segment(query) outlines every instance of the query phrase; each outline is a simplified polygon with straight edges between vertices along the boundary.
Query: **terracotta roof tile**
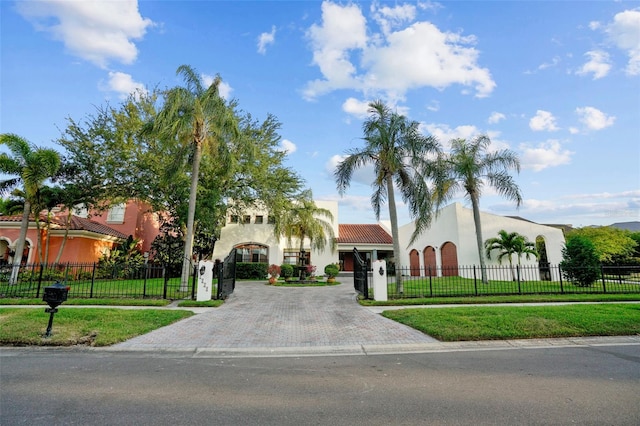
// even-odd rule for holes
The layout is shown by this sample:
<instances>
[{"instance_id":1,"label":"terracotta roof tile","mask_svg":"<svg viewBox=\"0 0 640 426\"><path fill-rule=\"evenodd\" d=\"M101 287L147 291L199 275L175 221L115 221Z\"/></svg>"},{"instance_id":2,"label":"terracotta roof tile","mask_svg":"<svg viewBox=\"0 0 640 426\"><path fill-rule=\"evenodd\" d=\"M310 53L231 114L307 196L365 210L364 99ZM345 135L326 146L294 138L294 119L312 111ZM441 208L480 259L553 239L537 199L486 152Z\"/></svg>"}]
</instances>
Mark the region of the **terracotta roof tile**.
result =
<instances>
[{"instance_id":1,"label":"terracotta roof tile","mask_svg":"<svg viewBox=\"0 0 640 426\"><path fill-rule=\"evenodd\" d=\"M70 230L82 230L123 239L127 239L129 236L108 226L92 221L89 219L83 218L76 216L72 216ZM51 223L63 228L65 227L67 219L66 215L62 216L55 216L51 219ZM19 215L15 215L13 216L0 216L0 221L7 222L21 222L23 216Z\"/></svg>"},{"instance_id":2,"label":"terracotta roof tile","mask_svg":"<svg viewBox=\"0 0 640 426\"><path fill-rule=\"evenodd\" d=\"M337 239L338 243L382 244L391 244L393 243L391 235L389 235L383 227L377 224L339 224L339 236Z\"/></svg>"}]
</instances>

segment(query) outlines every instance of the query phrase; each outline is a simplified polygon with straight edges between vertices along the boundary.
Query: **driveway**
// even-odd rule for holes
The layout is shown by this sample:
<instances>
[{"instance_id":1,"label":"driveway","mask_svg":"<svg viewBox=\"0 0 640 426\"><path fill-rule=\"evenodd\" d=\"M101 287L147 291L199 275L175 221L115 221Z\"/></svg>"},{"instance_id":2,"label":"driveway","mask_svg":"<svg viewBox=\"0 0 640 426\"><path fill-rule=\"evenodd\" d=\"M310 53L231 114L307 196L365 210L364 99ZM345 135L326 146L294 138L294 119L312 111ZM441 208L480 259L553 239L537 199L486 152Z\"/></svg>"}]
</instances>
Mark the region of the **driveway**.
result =
<instances>
[{"instance_id":1,"label":"driveway","mask_svg":"<svg viewBox=\"0 0 640 426\"><path fill-rule=\"evenodd\" d=\"M237 282L235 291L222 306L113 346L113 350L207 350L237 352L256 350L267 353L271 350L279 352L311 353L324 352L337 353L362 352L364 347L408 347L438 342L432 338L411 328L387 319L359 305L352 285L348 282L335 286L294 288L269 286L262 282L243 282Z\"/></svg>"}]
</instances>

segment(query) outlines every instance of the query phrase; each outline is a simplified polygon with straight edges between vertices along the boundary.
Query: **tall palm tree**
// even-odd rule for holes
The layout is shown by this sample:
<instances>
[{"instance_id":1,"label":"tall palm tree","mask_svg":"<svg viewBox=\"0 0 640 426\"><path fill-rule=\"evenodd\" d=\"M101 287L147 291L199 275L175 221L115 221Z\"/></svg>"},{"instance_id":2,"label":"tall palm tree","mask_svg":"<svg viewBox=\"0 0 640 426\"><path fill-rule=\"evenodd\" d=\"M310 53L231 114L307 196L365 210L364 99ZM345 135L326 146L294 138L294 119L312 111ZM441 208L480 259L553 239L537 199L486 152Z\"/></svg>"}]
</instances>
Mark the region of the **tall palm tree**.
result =
<instances>
[{"instance_id":1,"label":"tall palm tree","mask_svg":"<svg viewBox=\"0 0 640 426\"><path fill-rule=\"evenodd\" d=\"M491 238L485 241L485 252L488 259L491 259L491 253L496 250L499 251L498 262L502 264L502 259L506 257L508 259L513 281L517 280L515 274L513 267L512 256L515 254L518 258L518 265L520 265L522 255L526 255L527 260L532 255L539 257L535 248L535 243L528 241L526 237L516 232L509 233L504 230L500 230L497 237Z\"/></svg>"},{"instance_id":2,"label":"tall palm tree","mask_svg":"<svg viewBox=\"0 0 640 426\"><path fill-rule=\"evenodd\" d=\"M24 205L19 237L16 243L12 274L10 280L10 284L14 284L17 279L27 233L32 206L36 201L38 193L45 181L55 175L61 164L60 156L56 150L35 147L25 139L15 134L0 134L0 145L6 145L12 155L0 152L0 172L4 173L13 177L0 182L0 191L6 191L12 188L22 185L21 192L24 198Z\"/></svg>"},{"instance_id":3,"label":"tall palm tree","mask_svg":"<svg viewBox=\"0 0 640 426\"><path fill-rule=\"evenodd\" d=\"M187 291L193 251L194 229L194 223L200 164L203 153L203 149L208 148L214 153L224 146L229 135L238 135L237 120L232 110L220 96L219 87L222 80L218 75L209 86L205 87L201 77L189 65L181 65L177 70L177 75L183 76L185 87L178 86L168 90L165 94L163 107L153 121L147 128L156 132L159 136L176 142L183 145L188 151L188 157L191 161L191 177L183 262L181 278L181 291Z\"/></svg>"},{"instance_id":4,"label":"tall palm tree","mask_svg":"<svg viewBox=\"0 0 640 426\"><path fill-rule=\"evenodd\" d=\"M419 131L419 123L409 120L404 116L392 111L382 101L376 101L369 104L369 117L363 124L365 146L361 149L354 149L347 151L347 157L339 163L334 173L339 193L343 195L349 186L354 170L367 165L373 165L375 177L373 184L374 192L370 198L377 219L379 220L381 207L385 200L388 205L396 267L396 285L398 293L404 293L401 272L398 224L394 184L400 192L409 209L410 214L415 220L415 228L410 244L430 225L433 209L431 193L427 185L427 178L431 170L432 162L429 156L436 156L441 150L436 138L422 135Z\"/></svg>"},{"instance_id":5,"label":"tall palm tree","mask_svg":"<svg viewBox=\"0 0 640 426\"><path fill-rule=\"evenodd\" d=\"M318 207L313 200L312 193L309 189L301 193L296 199L292 201L288 207L275 213L276 220L274 226L274 235L278 238L283 237L287 239L289 246L291 246L294 238L299 241L299 251L302 256L304 248L305 239L309 239L310 249L320 251L324 250L328 241L333 253L336 247L336 241L332 223L334 219L333 215L330 210ZM301 267L301 280L304 273L304 271Z\"/></svg>"},{"instance_id":6,"label":"tall palm tree","mask_svg":"<svg viewBox=\"0 0 640 426\"><path fill-rule=\"evenodd\" d=\"M471 202L475 226L477 246L483 283L487 283L486 266L483 251L483 243L479 204L482 193L485 185L492 187L501 195L515 202L518 208L522 202L522 197L519 188L508 171L512 169L520 172L520 161L514 152L506 149L493 152L488 151L491 141L487 136L481 135L470 141L463 139L455 139L451 141L451 151L440 156L438 171L435 176L434 185L437 191L436 196L439 205L449 200L462 190Z\"/></svg>"}]
</instances>

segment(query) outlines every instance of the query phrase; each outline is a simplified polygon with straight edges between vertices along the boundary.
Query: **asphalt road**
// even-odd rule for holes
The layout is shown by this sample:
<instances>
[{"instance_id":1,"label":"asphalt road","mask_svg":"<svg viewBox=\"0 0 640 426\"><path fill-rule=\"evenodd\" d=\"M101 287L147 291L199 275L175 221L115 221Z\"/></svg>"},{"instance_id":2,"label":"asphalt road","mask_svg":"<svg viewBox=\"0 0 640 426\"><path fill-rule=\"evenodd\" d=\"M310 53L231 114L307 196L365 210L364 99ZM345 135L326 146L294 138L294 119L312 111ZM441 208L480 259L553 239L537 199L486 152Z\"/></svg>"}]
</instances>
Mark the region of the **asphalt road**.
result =
<instances>
[{"instance_id":1,"label":"asphalt road","mask_svg":"<svg viewBox=\"0 0 640 426\"><path fill-rule=\"evenodd\" d=\"M58 425L80 424L85 425L303 425L409 425L428 424L451 425L579 424L586 425L640 425L640 345L621 345L499 350L481 350L415 354L244 358L208 357L192 353L130 352L65 349L1 348L0 353L0 425Z\"/></svg>"}]
</instances>

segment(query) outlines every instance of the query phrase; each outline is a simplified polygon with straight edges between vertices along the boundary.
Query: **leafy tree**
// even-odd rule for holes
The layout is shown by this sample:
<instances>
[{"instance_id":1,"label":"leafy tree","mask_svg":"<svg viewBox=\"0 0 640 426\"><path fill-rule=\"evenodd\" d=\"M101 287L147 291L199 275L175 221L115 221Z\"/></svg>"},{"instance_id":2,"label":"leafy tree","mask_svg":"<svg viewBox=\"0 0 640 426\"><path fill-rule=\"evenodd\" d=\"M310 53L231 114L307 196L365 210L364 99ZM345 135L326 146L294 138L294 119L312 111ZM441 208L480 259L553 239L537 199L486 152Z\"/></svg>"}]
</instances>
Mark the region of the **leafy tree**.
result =
<instances>
[{"instance_id":1,"label":"leafy tree","mask_svg":"<svg viewBox=\"0 0 640 426\"><path fill-rule=\"evenodd\" d=\"M400 263L400 252L398 225L394 184L400 192L409 209L410 214L415 220L415 230L411 238L411 243L429 226L432 216L432 196L427 184L427 177L432 168L428 155L440 153L440 146L434 137L421 135L418 123L390 110L390 108L380 101L369 103L369 117L363 124L365 147L347 151L347 157L339 163L334 174L339 192L342 196L350 185L353 173L356 169L369 165L373 166L375 177L373 184L374 192L370 198L377 220L382 206L387 201L389 211L396 267L396 283L398 292L403 294L403 287Z\"/></svg>"},{"instance_id":2,"label":"leafy tree","mask_svg":"<svg viewBox=\"0 0 640 426\"><path fill-rule=\"evenodd\" d=\"M515 281L516 277L513 266L512 258L513 254L517 255L519 266L521 263L521 258L524 254L528 260L532 254L536 257L539 257L535 247L535 243L528 241L526 237L516 232L507 233L505 230L499 230L498 237L490 238L484 242L486 257L491 260L491 254L494 250L499 252L498 258L498 262L502 264L502 259L506 257L508 260L513 280Z\"/></svg>"},{"instance_id":3,"label":"leafy tree","mask_svg":"<svg viewBox=\"0 0 640 426\"><path fill-rule=\"evenodd\" d=\"M160 111L150 124L152 131L164 139L175 140L187 148L192 167L186 231L181 280L181 291L187 291L192 257L194 234L194 225L200 165L203 149L209 148L215 151L224 146L225 138L238 133L236 118L219 94L219 86L222 80L218 75L209 86L205 87L200 76L190 66L182 65L177 70L177 74L184 78L185 86L178 86L168 90L164 95L164 103Z\"/></svg>"},{"instance_id":4,"label":"leafy tree","mask_svg":"<svg viewBox=\"0 0 640 426\"><path fill-rule=\"evenodd\" d=\"M36 147L23 138L14 134L7 133L0 135L0 145L6 145L12 155L5 153L0 153L0 171L12 177L0 182L0 191L6 191L22 184L22 191L24 199L24 206L19 237L16 243L14 259L14 266L10 280L11 285L16 282L29 224L29 216L32 211L32 204L36 203L36 196L45 181L55 175L61 164L60 155L54 149L40 148ZM35 212L35 216L39 216L39 212Z\"/></svg>"},{"instance_id":5,"label":"leafy tree","mask_svg":"<svg viewBox=\"0 0 640 426\"><path fill-rule=\"evenodd\" d=\"M570 231L567 235L567 239L576 236L581 236L589 240L594 245L595 251L600 262L607 265L626 264L632 262L635 251L638 243L633 239L632 234L628 231L606 226L608 227L588 227L580 228Z\"/></svg>"},{"instance_id":6,"label":"leafy tree","mask_svg":"<svg viewBox=\"0 0 640 426\"><path fill-rule=\"evenodd\" d=\"M591 286L600 276L600 262L594 244L587 238L581 235L575 235L571 237L568 237L565 246L562 251L563 259L560 263L561 270L566 279L574 283L576 286L583 287Z\"/></svg>"},{"instance_id":7,"label":"leafy tree","mask_svg":"<svg viewBox=\"0 0 640 426\"><path fill-rule=\"evenodd\" d=\"M482 282L487 283L487 278L485 262L483 251L483 243L479 203L485 185L495 188L499 194L515 202L518 207L522 202L522 198L519 188L508 171L512 169L520 172L520 161L514 152L505 149L492 152L488 151L491 141L487 136L479 136L471 141L463 139L455 139L451 141L451 152L441 155L439 162L439 167L434 179L438 204L445 203L461 191L471 201L475 226L477 247L481 268Z\"/></svg>"},{"instance_id":8,"label":"leafy tree","mask_svg":"<svg viewBox=\"0 0 640 426\"><path fill-rule=\"evenodd\" d=\"M285 210L278 212L274 226L274 234L276 238L285 237L290 247L294 238L299 241L299 252L303 253L305 239L309 240L310 248L321 251L325 249L328 240L332 250L335 251L336 241L333 229L332 222L334 218L332 213L327 209L317 207L313 200L311 191L307 190L302 192L299 197L291 202L290 207ZM304 271L300 269L301 279L303 278Z\"/></svg>"}]
</instances>

